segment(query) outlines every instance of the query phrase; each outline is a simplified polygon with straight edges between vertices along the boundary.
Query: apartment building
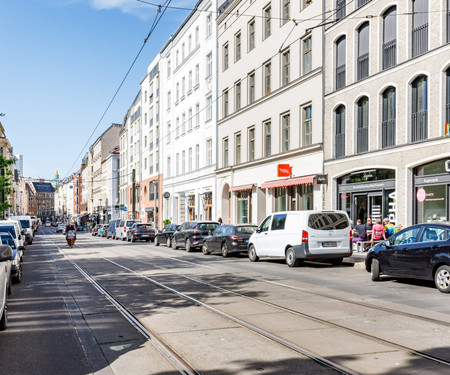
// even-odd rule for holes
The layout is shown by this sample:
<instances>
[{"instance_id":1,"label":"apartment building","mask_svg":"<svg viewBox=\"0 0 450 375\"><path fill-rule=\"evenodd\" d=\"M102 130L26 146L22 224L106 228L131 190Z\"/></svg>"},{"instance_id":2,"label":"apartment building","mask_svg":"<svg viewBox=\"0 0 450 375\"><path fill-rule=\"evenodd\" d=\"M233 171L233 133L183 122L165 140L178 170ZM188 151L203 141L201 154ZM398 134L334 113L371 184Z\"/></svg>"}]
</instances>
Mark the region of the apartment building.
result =
<instances>
[{"instance_id":1,"label":"apartment building","mask_svg":"<svg viewBox=\"0 0 450 375\"><path fill-rule=\"evenodd\" d=\"M329 179L325 196L325 207L347 210L353 220L370 218L375 219L387 217L396 224L407 225L435 220L450 220L450 139L446 134L446 125L450 120L450 1L412 0L386 1L363 1L327 0L325 9L329 16L325 31L325 54L324 167Z\"/></svg>"},{"instance_id":2,"label":"apartment building","mask_svg":"<svg viewBox=\"0 0 450 375\"><path fill-rule=\"evenodd\" d=\"M160 147L164 178L162 186L163 198L163 219L168 219L176 223L181 223L187 220L208 220L217 219L212 203L215 195L215 174L216 126L216 87L217 81L216 44L217 40L215 23L216 1L200 0L175 33L160 51L160 58L161 90L160 104L161 110L161 130Z\"/></svg>"},{"instance_id":3,"label":"apartment building","mask_svg":"<svg viewBox=\"0 0 450 375\"><path fill-rule=\"evenodd\" d=\"M284 210L322 209L322 181L320 177L323 172L322 119L322 27L322 1L297 1L235 0L226 2L220 6L217 21L218 37L218 139L216 197L217 214L226 222L241 223L260 223L270 212Z\"/></svg>"},{"instance_id":4,"label":"apartment building","mask_svg":"<svg viewBox=\"0 0 450 375\"><path fill-rule=\"evenodd\" d=\"M105 199L104 204L103 219L106 224L111 220L120 218L119 191L119 165L120 153L119 146L117 146L110 150L102 163L102 175L104 199Z\"/></svg>"}]
</instances>

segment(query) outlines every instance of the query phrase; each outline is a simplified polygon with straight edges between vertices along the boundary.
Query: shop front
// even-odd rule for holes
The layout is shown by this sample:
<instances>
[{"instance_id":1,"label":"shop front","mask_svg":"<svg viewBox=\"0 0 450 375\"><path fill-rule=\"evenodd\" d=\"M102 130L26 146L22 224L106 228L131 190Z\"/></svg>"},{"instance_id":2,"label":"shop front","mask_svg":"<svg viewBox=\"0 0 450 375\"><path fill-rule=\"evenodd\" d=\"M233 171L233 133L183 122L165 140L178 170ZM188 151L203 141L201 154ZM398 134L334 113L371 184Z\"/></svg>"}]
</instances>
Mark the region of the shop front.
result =
<instances>
[{"instance_id":1,"label":"shop front","mask_svg":"<svg viewBox=\"0 0 450 375\"><path fill-rule=\"evenodd\" d=\"M449 221L450 217L450 204L449 200L450 194L450 158L448 158L425 164L414 169L414 223L424 223L434 221Z\"/></svg>"},{"instance_id":2,"label":"shop front","mask_svg":"<svg viewBox=\"0 0 450 375\"><path fill-rule=\"evenodd\" d=\"M338 203L338 209L346 211L351 219L355 223L358 218L364 223L370 217L374 223L378 219L383 220L386 216L394 224L396 223L397 213L397 209L395 185L395 171L391 169L371 169L369 170L356 171L341 177L337 179Z\"/></svg>"},{"instance_id":3,"label":"shop front","mask_svg":"<svg viewBox=\"0 0 450 375\"><path fill-rule=\"evenodd\" d=\"M241 224L252 223L252 194L253 184L247 184L249 185L236 186L231 188L230 191L235 196L237 220L236 223Z\"/></svg>"}]
</instances>

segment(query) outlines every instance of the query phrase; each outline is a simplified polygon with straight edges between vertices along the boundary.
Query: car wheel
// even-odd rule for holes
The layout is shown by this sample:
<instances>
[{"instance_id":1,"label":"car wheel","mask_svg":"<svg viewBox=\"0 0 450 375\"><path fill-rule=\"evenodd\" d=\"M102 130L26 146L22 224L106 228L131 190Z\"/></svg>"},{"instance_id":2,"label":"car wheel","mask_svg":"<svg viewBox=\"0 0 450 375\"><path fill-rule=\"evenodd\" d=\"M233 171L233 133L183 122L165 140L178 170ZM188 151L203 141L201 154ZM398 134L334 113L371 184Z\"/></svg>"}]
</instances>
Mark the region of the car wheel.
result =
<instances>
[{"instance_id":1,"label":"car wheel","mask_svg":"<svg viewBox=\"0 0 450 375\"><path fill-rule=\"evenodd\" d=\"M159 246L159 242L158 237L155 237L154 241L154 245L157 246Z\"/></svg>"},{"instance_id":2,"label":"car wheel","mask_svg":"<svg viewBox=\"0 0 450 375\"><path fill-rule=\"evenodd\" d=\"M202 246L202 252L205 256L206 255L210 254L210 251L208 251L207 245L205 242Z\"/></svg>"},{"instance_id":3,"label":"car wheel","mask_svg":"<svg viewBox=\"0 0 450 375\"><path fill-rule=\"evenodd\" d=\"M6 329L8 324L8 314L7 305L7 301L5 301L5 305L4 310L2 316L0 320L0 331L2 331Z\"/></svg>"},{"instance_id":4,"label":"car wheel","mask_svg":"<svg viewBox=\"0 0 450 375\"><path fill-rule=\"evenodd\" d=\"M300 263L300 262L296 257L296 255L294 249L291 247L289 247L286 252L286 262L289 267L297 267Z\"/></svg>"},{"instance_id":5,"label":"car wheel","mask_svg":"<svg viewBox=\"0 0 450 375\"><path fill-rule=\"evenodd\" d=\"M176 250L178 248L176 244L176 240L174 239L172 239L172 241L171 245L172 249Z\"/></svg>"},{"instance_id":6,"label":"car wheel","mask_svg":"<svg viewBox=\"0 0 450 375\"><path fill-rule=\"evenodd\" d=\"M223 243L221 248L222 256L226 258L229 254L227 244L225 243Z\"/></svg>"},{"instance_id":7,"label":"car wheel","mask_svg":"<svg viewBox=\"0 0 450 375\"><path fill-rule=\"evenodd\" d=\"M185 243L185 251L188 252L192 252L192 250L193 250L191 246L190 241L188 238Z\"/></svg>"},{"instance_id":8,"label":"car wheel","mask_svg":"<svg viewBox=\"0 0 450 375\"><path fill-rule=\"evenodd\" d=\"M16 277L12 280L16 283L21 283L22 281L22 267L23 266L19 265L18 273Z\"/></svg>"},{"instance_id":9,"label":"car wheel","mask_svg":"<svg viewBox=\"0 0 450 375\"><path fill-rule=\"evenodd\" d=\"M259 260L259 258L256 253L256 250L253 244L251 244L249 249L248 252L248 256L250 260L250 261L254 262Z\"/></svg>"},{"instance_id":10,"label":"car wheel","mask_svg":"<svg viewBox=\"0 0 450 375\"><path fill-rule=\"evenodd\" d=\"M171 240L172 239L168 238L166 240L166 245L167 247L171 247L172 243L171 244Z\"/></svg>"},{"instance_id":11,"label":"car wheel","mask_svg":"<svg viewBox=\"0 0 450 375\"><path fill-rule=\"evenodd\" d=\"M371 266L371 277L372 281L376 281L380 280L380 268L379 261L376 259L372 259Z\"/></svg>"},{"instance_id":12,"label":"car wheel","mask_svg":"<svg viewBox=\"0 0 450 375\"><path fill-rule=\"evenodd\" d=\"M121 237L122 241L123 241L127 239L127 238L123 236Z\"/></svg>"},{"instance_id":13,"label":"car wheel","mask_svg":"<svg viewBox=\"0 0 450 375\"><path fill-rule=\"evenodd\" d=\"M331 260L331 264L335 266L341 265L343 262L343 258L341 258L343 257Z\"/></svg>"},{"instance_id":14,"label":"car wheel","mask_svg":"<svg viewBox=\"0 0 450 375\"><path fill-rule=\"evenodd\" d=\"M446 265L442 265L444 266L439 267L435 274L434 281L435 279L435 284L438 290L443 293L449 293L450 291L450 266Z\"/></svg>"},{"instance_id":15,"label":"car wheel","mask_svg":"<svg viewBox=\"0 0 450 375\"><path fill-rule=\"evenodd\" d=\"M133 242L133 244L136 240L133 234L131 237L131 242Z\"/></svg>"}]
</instances>

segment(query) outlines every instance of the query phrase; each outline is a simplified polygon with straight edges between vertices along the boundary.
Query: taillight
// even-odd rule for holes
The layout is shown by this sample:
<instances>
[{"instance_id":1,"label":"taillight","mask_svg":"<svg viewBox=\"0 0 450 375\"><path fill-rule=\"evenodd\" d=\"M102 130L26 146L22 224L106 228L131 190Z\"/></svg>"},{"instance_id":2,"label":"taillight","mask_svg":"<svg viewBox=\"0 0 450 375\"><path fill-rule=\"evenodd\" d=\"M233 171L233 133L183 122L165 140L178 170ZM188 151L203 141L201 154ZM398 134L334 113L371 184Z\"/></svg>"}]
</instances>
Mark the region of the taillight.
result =
<instances>
[{"instance_id":1,"label":"taillight","mask_svg":"<svg viewBox=\"0 0 450 375\"><path fill-rule=\"evenodd\" d=\"M308 242L309 238L308 237L308 232L304 230L302 232L302 242Z\"/></svg>"},{"instance_id":2,"label":"taillight","mask_svg":"<svg viewBox=\"0 0 450 375\"><path fill-rule=\"evenodd\" d=\"M234 235L232 235L231 234L230 239L235 240L241 240L242 238L238 236Z\"/></svg>"},{"instance_id":3,"label":"taillight","mask_svg":"<svg viewBox=\"0 0 450 375\"><path fill-rule=\"evenodd\" d=\"M353 237L353 231L351 228L350 233L350 241L352 241Z\"/></svg>"},{"instance_id":4,"label":"taillight","mask_svg":"<svg viewBox=\"0 0 450 375\"><path fill-rule=\"evenodd\" d=\"M191 233L196 234L198 234L203 233L199 230L192 230Z\"/></svg>"},{"instance_id":5,"label":"taillight","mask_svg":"<svg viewBox=\"0 0 450 375\"><path fill-rule=\"evenodd\" d=\"M126 233L126 227L124 227L124 233Z\"/></svg>"}]
</instances>

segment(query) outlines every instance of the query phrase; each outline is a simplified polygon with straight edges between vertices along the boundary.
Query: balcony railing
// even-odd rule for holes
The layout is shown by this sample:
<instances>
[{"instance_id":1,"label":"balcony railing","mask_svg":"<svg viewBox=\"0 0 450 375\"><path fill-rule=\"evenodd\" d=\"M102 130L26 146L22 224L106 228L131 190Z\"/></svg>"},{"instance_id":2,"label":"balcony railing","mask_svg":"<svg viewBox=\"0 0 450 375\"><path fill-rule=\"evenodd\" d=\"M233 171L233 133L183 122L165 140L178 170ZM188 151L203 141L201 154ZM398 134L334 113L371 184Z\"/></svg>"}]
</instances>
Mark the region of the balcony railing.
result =
<instances>
[{"instance_id":1,"label":"balcony railing","mask_svg":"<svg viewBox=\"0 0 450 375\"><path fill-rule=\"evenodd\" d=\"M336 19L338 20L344 18L346 15L346 0L337 0L336 3Z\"/></svg>"},{"instance_id":2,"label":"balcony railing","mask_svg":"<svg viewBox=\"0 0 450 375\"><path fill-rule=\"evenodd\" d=\"M368 127L366 126L367 127L358 128L357 131L357 153L361 153L369 151L368 150Z\"/></svg>"},{"instance_id":3,"label":"balcony railing","mask_svg":"<svg viewBox=\"0 0 450 375\"><path fill-rule=\"evenodd\" d=\"M428 51L428 23L415 28L412 32L412 57L415 57L420 55Z\"/></svg>"},{"instance_id":4,"label":"balcony railing","mask_svg":"<svg viewBox=\"0 0 450 375\"><path fill-rule=\"evenodd\" d=\"M386 148L395 146L396 140L396 121L395 119L391 119L382 122L382 148Z\"/></svg>"},{"instance_id":5,"label":"balcony railing","mask_svg":"<svg viewBox=\"0 0 450 375\"><path fill-rule=\"evenodd\" d=\"M415 142L427 139L427 110L422 111L418 112L412 114L412 118L411 139L412 142Z\"/></svg>"},{"instance_id":6,"label":"balcony railing","mask_svg":"<svg viewBox=\"0 0 450 375\"><path fill-rule=\"evenodd\" d=\"M357 79L360 80L369 76L369 53L366 53L358 57L358 68Z\"/></svg>"},{"instance_id":7,"label":"balcony railing","mask_svg":"<svg viewBox=\"0 0 450 375\"><path fill-rule=\"evenodd\" d=\"M335 139L335 157L338 158L345 156L345 134L336 134Z\"/></svg>"},{"instance_id":8,"label":"balcony railing","mask_svg":"<svg viewBox=\"0 0 450 375\"><path fill-rule=\"evenodd\" d=\"M346 65L344 64L342 65L337 67L336 70L336 89L339 89L345 87L346 81Z\"/></svg>"},{"instance_id":9,"label":"balcony railing","mask_svg":"<svg viewBox=\"0 0 450 375\"><path fill-rule=\"evenodd\" d=\"M395 39L383 44L383 69L387 69L391 67L396 65L396 39Z\"/></svg>"}]
</instances>

